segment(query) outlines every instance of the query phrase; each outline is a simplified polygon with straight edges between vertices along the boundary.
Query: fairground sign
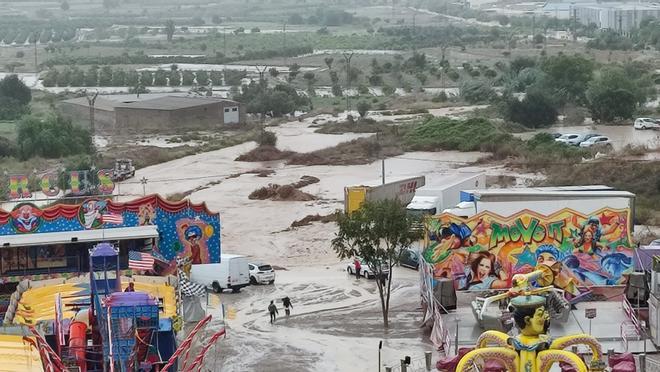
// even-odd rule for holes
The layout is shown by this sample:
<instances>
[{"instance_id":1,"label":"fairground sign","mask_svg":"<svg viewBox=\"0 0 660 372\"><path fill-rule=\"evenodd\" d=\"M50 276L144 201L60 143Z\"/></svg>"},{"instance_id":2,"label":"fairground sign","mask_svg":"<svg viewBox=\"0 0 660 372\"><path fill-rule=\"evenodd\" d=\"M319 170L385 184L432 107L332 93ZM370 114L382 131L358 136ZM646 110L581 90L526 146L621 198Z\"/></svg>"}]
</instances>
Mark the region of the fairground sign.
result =
<instances>
[{"instance_id":1,"label":"fairground sign","mask_svg":"<svg viewBox=\"0 0 660 372\"><path fill-rule=\"evenodd\" d=\"M112 170L106 169L102 169L97 171L73 171L57 173L48 173L40 175L27 175L23 174L19 175L8 175L3 183L9 187L6 196L9 201L32 198L34 192L41 192L47 197L56 197L62 194L75 196L78 195L88 195L92 190L102 195L108 195L112 194L115 188L115 184L112 180Z\"/></svg>"}]
</instances>

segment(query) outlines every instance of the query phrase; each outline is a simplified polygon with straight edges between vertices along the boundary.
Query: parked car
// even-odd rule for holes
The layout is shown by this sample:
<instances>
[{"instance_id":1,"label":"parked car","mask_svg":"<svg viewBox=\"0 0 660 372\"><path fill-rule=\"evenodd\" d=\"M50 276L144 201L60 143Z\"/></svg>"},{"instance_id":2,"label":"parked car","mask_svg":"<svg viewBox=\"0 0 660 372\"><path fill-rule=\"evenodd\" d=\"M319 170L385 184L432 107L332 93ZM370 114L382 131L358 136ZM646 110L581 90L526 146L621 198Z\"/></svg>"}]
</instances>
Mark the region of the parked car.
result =
<instances>
[{"instance_id":1,"label":"parked car","mask_svg":"<svg viewBox=\"0 0 660 372\"><path fill-rule=\"evenodd\" d=\"M213 289L216 293L220 293L225 289L230 289L234 292L239 292L241 288L245 287L250 285L250 277L248 261L245 256L229 254L221 254L221 259L220 263L201 264L193 264L191 270L191 281Z\"/></svg>"},{"instance_id":2,"label":"parked car","mask_svg":"<svg viewBox=\"0 0 660 372\"><path fill-rule=\"evenodd\" d=\"M592 137L585 141L581 142L579 146L585 148L600 146L611 146L611 141L608 137L604 136L595 136L597 137Z\"/></svg>"},{"instance_id":3,"label":"parked car","mask_svg":"<svg viewBox=\"0 0 660 372\"><path fill-rule=\"evenodd\" d=\"M402 252L402 255L400 261L400 266L406 267L418 270L420 261L419 253L415 250L411 249L407 249Z\"/></svg>"},{"instance_id":4,"label":"parked car","mask_svg":"<svg viewBox=\"0 0 660 372\"><path fill-rule=\"evenodd\" d=\"M655 239L657 240L654 240L648 245L653 246L660 246L660 239Z\"/></svg>"},{"instance_id":5,"label":"parked car","mask_svg":"<svg viewBox=\"0 0 660 372\"><path fill-rule=\"evenodd\" d=\"M550 135L555 139L556 139L562 136L564 134L560 133L551 133Z\"/></svg>"},{"instance_id":6,"label":"parked car","mask_svg":"<svg viewBox=\"0 0 660 372\"><path fill-rule=\"evenodd\" d=\"M569 139L565 142L573 146L578 146L583 142L589 139L594 137L601 136L601 134L592 133L589 133L585 134L578 134L577 137Z\"/></svg>"},{"instance_id":7,"label":"parked car","mask_svg":"<svg viewBox=\"0 0 660 372\"><path fill-rule=\"evenodd\" d=\"M557 142L561 142L562 143L569 144L569 140L574 140L581 136L578 134L564 134L554 140Z\"/></svg>"},{"instance_id":8,"label":"parked car","mask_svg":"<svg viewBox=\"0 0 660 372\"><path fill-rule=\"evenodd\" d=\"M260 263L249 263L250 283L251 285L260 284L273 284L275 280L275 273L271 265Z\"/></svg>"},{"instance_id":9,"label":"parked car","mask_svg":"<svg viewBox=\"0 0 660 372\"><path fill-rule=\"evenodd\" d=\"M361 267L360 275L370 279L375 278L376 274L372 272L372 271L368 266L366 262L361 258L359 258L360 263ZM353 260L347 265L347 272L351 275L355 275L356 270L355 269L355 265ZM381 265L381 270L383 274L388 275L389 273L389 267L386 263Z\"/></svg>"},{"instance_id":10,"label":"parked car","mask_svg":"<svg viewBox=\"0 0 660 372\"><path fill-rule=\"evenodd\" d=\"M634 128L643 130L646 129L659 129L660 127L660 120L655 119L651 118L637 118L634 122Z\"/></svg>"}]
</instances>

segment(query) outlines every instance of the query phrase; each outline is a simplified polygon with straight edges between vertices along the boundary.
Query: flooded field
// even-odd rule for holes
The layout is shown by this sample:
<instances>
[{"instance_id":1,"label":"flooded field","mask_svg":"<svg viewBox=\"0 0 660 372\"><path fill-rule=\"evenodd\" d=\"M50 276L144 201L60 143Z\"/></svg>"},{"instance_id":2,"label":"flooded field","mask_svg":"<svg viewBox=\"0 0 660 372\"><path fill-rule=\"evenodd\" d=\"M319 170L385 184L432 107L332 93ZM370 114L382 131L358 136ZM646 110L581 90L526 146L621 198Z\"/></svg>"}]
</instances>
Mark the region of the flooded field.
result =
<instances>
[{"instance_id":1,"label":"flooded field","mask_svg":"<svg viewBox=\"0 0 660 372\"><path fill-rule=\"evenodd\" d=\"M223 252L244 254L279 265L334 264L338 261L329 244L336 231L336 225L319 223L292 229L290 224L309 215L327 215L343 207L343 194L345 186L381 179L381 161L360 165L336 166L301 166L285 165L282 161L256 162L235 162L236 157L254 148L256 144L251 142L211 152L194 155L138 170L134 179L121 184L122 193L128 193L123 198L130 199L143 193L142 185L137 181L143 177L147 178L146 193L160 193L164 195L188 191L193 202L206 202L210 209L219 211L221 215ZM500 167L482 167L471 165L485 154L476 152L416 152L385 159L385 178L425 175L427 184L432 185L442 182L462 171L485 171L490 175L506 174L506 170ZM368 135L351 133L339 135L314 133L313 121L322 121L319 117L306 119L302 122L292 122L268 129L278 134L278 148L287 150L306 152L334 146L338 143ZM248 196L253 190L272 184L289 184L306 175L316 177L321 180L300 190L316 196L317 200L301 202L294 201L249 200ZM275 172L267 177L242 173L265 168ZM325 120L341 120L328 115ZM177 169L176 175L172 175L172 169Z\"/></svg>"},{"instance_id":2,"label":"flooded field","mask_svg":"<svg viewBox=\"0 0 660 372\"><path fill-rule=\"evenodd\" d=\"M620 149L628 145L648 146L651 150L660 148L660 131L656 130L635 130L632 124L625 126L608 126L604 125L586 126L557 126L539 131L537 132L544 132L568 134L597 133L609 137L612 142L614 149ZM531 138L537 131L520 134L521 138L526 139Z\"/></svg>"}]
</instances>

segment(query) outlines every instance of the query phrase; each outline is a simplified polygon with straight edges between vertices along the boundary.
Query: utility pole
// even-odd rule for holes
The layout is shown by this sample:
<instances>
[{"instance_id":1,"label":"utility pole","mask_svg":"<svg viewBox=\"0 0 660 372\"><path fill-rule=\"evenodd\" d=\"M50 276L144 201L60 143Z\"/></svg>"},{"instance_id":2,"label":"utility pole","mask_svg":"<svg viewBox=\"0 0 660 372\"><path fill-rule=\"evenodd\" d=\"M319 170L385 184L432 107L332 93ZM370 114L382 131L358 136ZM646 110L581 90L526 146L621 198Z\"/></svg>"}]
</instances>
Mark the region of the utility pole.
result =
<instances>
[{"instance_id":1,"label":"utility pole","mask_svg":"<svg viewBox=\"0 0 660 372\"><path fill-rule=\"evenodd\" d=\"M264 77L265 73L269 66L266 65L262 68L261 68L257 65L255 65L255 69L256 69L259 75L259 83L262 87L266 85L266 81Z\"/></svg>"},{"instance_id":2,"label":"utility pole","mask_svg":"<svg viewBox=\"0 0 660 372\"><path fill-rule=\"evenodd\" d=\"M227 53L226 36L226 27L223 27L223 53L225 57L225 60L227 57Z\"/></svg>"},{"instance_id":3,"label":"utility pole","mask_svg":"<svg viewBox=\"0 0 660 372\"><path fill-rule=\"evenodd\" d=\"M39 73L37 55L37 44L38 38L35 39L34 48L34 55L35 73Z\"/></svg>"},{"instance_id":4,"label":"utility pole","mask_svg":"<svg viewBox=\"0 0 660 372\"><path fill-rule=\"evenodd\" d=\"M350 54L346 53L342 53L344 58L346 62L347 86L346 98L347 114L350 112L350 92L349 92L351 84L351 72L350 63L354 53L352 51Z\"/></svg>"},{"instance_id":5,"label":"utility pole","mask_svg":"<svg viewBox=\"0 0 660 372\"><path fill-rule=\"evenodd\" d=\"M574 42L577 41L577 7L576 9L573 5L573 40Z\"/></svg>"},{"instance_id":6,"label":"utility pole","mask_svg":"<svg viewBox=\"0 0 660 372\"><path fill-rule=\"evenodd\" d=\"M283 48L282 52L284 57L284 62L285 66L287 64L286 47L286 22L284 22L283 25Z\"/></svg>"},{"instance_id":7,"label":"utility pole","mask_svg":"<svg viewBox=\"0 0 660 372\"><path fill-rule=\"evenodd\" d=\"M95 133L95 110L94 105L95 107L95 102L99 93L97 90L93 96L88 95L85 91L86 98L88 102L89 107L90 123L90 130L92 135L96 134Z\"/></svg>"}]
</instances>

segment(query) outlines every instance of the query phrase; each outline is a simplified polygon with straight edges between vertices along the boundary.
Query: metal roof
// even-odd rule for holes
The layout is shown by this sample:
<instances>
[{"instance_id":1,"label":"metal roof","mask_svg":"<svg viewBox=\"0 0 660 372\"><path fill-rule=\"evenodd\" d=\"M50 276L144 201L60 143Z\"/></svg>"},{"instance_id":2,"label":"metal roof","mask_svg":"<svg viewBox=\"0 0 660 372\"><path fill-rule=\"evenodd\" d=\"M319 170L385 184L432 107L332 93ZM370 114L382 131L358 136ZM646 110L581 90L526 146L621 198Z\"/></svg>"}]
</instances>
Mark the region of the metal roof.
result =
<instances>
[{"instance_id":1,"label":"metal roof","mask_svg":"<svg viewBox=\"0 0 660 372\"><path fill-rule=\"evenodd\" d=\"M147 226L115 228L91 230L71 231L44 233L22 234L0 236L0 247L16 247L40 245L60 244L101 241L137 239L155 238L159 236L157 226L153 225L145 225Z\"/></svg>"},{"instance_id":2,"label":"metal roof","mask_svg":"<svg viewBox=\"0 0 660 372\"><path fill-rule=\"evenodd\" d=\"M162 97L132 102L120 102L115 105L115 109L120 108L146 109L159 110L174 110L194 107L223 102L228 102L238 104L238 103L226 99L211 97L191 97L169 96Z\"/></svg>"},{"instance_id":3,"label":"metal roof","mask_svg":"<svg viewBox=\"0 0 660 372\"><path fill-rule=\"evenodd\" d=\"M99 96L95 102L94 109L113 111L117 108L130 108L141 109L164 110L174 110L195 107L221 102L226 102L238 105L238 103L234 101L218 97L194 96L187 95L183 96L174 94L165 95L161 94L147 94L138 96L132 94L130 95L111 95ZM88 102L86 97L80 97L63 101L63 102L88 107Z\"/></svg>"}]
</instances>

